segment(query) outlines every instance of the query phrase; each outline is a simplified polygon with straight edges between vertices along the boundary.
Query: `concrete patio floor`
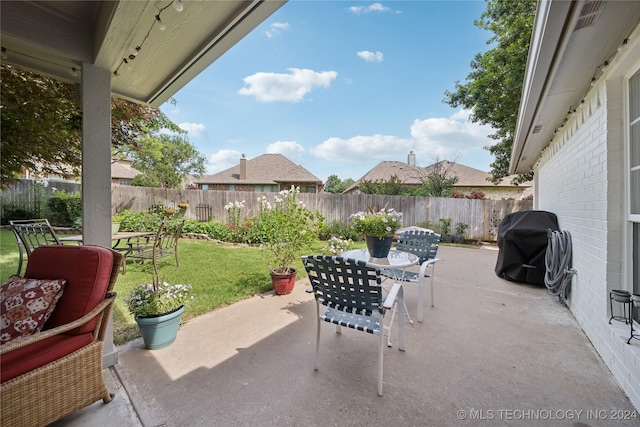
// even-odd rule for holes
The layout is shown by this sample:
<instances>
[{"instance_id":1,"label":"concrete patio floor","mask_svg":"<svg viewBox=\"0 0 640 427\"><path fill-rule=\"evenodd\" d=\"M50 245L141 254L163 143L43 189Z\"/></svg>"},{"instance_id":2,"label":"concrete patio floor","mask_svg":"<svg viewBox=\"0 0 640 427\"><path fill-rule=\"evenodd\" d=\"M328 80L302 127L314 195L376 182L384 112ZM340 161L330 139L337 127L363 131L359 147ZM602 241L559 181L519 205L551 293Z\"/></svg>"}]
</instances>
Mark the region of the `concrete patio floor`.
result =
<instances>
[{"instance_id":1,"label":"concrete patio floor","mask_svg":"<svg viewBox=\"0 0 640 427\"><path fill-rule=\"evenodd\" d=\"M424 323L407 324L406 352L399 352L396 346L385 349L384 397L376 396L377 337L345 329L340 336L330 324L322 325L319 371L314 372L315 308L312 295L305 293L309 281L300 280L291 295L278 296L268 293L193 319L181 327L176 342L163 350L145 351L140 339L119 347L119 364L104 371L115 400L106 406L101 401L58 422L54 426L331 426L397 425L406 426L510 425L593 426L638 426L640 419L612 420L617 415L634 414L635 409L568 310L543 287L509 282L496 277L494 270L497 254L495 246L476 249L441 246L435 277L435 307L431 307L428 292ZM417 291L413 284L406 284L405 294L410 315L415 315ZM398 336L394 328L392 342Z\"/></svg>"}]
</instances>

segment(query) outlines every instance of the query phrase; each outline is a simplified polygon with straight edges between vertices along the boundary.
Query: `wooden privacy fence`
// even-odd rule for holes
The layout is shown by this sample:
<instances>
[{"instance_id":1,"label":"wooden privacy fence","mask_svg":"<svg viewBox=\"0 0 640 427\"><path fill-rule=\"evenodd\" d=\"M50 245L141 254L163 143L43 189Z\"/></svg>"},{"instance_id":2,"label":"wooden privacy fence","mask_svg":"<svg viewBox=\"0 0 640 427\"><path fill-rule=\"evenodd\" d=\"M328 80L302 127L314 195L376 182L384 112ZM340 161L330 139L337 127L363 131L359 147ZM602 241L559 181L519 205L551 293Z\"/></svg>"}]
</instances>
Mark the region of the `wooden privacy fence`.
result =
<instances>
[{"instance_id":1,"label":"wooden privacy fence","mask_svg":"<svg viewBox=\"0 0 640 427\"><path fill-rule=\"evenodd\" d=\"M403 213L403 225L408 226L428 222L432 225L439 225L439 218L450 218L452 222L452 232L458 222L469 224L469 228L465 234L467 239L495 241L499 224L504 216L513 212L532 209L533 202L529 200L486 200L400 196L360 194L300 193L298 198L311 210L320 212L330 224L335 221L348 223L350 214L372 207L377 208L387 207ZM112 186L112 208L114 213L128 209L136 211L144 211L153 205L176 206L181 200L190 203L184 216L202 221L213 219L225 222L226 218L225 205L236 202L244 202L243 217L255 216L259 211L258 198L264 196L269 203L274 204L277 193L236 192L201 190L169 189L156 189L140 187Z\"/></svg>"},{"instance_id":2,"label":"wooden privacy fence","mask_svg":"<svg viewBox=\"0 0 640 427\"><path fill-rule=\"evenodd\" d=\"M320 212L330 225L334 220L347 224L351 214L371 207L378 208L387 207L403 213L403 224L407 226L423 224L427 221L433 226L438 225L440 218L451 218L453 232L457 223L465 223L470 226L465 235L467 239L496 241L498 227L505 215L513 212L532 209L534 203L529 200L486 200L377 195L362 194L300 193L299 198L310 210ZM176 207L181 202L189 202L184 217L201 221L214 219L224 222L226 218L225 206L231 203L244 201L243 218L254 216L259 212L258 198L264 196L273 206L277 193L237 192L183 189L165 189L112 185L112 214L118 213L124 210L145 211L155 205L161 204L166 207ZM16 204L32 200L33 184L29 179L21 182L2 192L2 204L9 203ZM53 188L64 189L69 192L80 191L80 184L56 182L51 182L45 191L47 197L53 192Z\"/></svg>"}]
</instances>

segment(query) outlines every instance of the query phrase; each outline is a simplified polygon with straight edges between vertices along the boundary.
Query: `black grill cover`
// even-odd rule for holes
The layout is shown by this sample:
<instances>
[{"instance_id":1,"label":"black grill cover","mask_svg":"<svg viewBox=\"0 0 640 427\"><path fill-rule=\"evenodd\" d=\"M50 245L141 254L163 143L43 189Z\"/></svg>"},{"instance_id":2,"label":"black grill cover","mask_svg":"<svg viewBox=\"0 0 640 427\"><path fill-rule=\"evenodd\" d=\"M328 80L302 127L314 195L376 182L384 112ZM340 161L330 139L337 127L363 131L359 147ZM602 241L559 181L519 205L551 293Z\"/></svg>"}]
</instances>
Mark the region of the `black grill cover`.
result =
<instances>
[{"instance_id":1,"label":"black grill cover","mask_svg":"<svg viewBox=\"0 0 640 427\"><path fill-rule=\"evenodd\" d=\"M548 240L547 230L559 231L557 218L554 213L543 211L522 211L506 215L500 224L498 231L498 243L499 251L495 271L498 276L508 280L532 284L543 285L546 270L545 259Z\"/></svg>"}]
</instances>

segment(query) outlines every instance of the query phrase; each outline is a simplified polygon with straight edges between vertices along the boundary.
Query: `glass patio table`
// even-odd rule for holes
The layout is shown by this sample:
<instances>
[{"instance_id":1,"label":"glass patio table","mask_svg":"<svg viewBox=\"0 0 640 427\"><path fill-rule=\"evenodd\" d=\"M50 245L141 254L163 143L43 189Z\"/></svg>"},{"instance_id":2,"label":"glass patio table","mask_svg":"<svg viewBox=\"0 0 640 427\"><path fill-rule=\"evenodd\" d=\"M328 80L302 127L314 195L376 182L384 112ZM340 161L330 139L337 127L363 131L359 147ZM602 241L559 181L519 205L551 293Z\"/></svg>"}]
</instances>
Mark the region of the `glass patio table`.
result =
<instances>
[{"instance_id":1,"label":"glass patio table","mask_svg":"<svg viewBox=\"0 0 640 427\"><path fill-rule=\"evenodd\" d=\"M373 258L367 249L355 249L342 252L341 257L364 261L368 267L384 271L386 276L393 278L395 283L402 283L404 277L405 269L419 263L419 258L414 254L393 249L391 250L386 258ZM387 346L391 348L391 330L389 329ZM414 324L409 316L407 308L405 303L404 311L407 315L410 324ZM392 325L396 310L395 303L391 319Z\"/></svg>"}]
</instances>

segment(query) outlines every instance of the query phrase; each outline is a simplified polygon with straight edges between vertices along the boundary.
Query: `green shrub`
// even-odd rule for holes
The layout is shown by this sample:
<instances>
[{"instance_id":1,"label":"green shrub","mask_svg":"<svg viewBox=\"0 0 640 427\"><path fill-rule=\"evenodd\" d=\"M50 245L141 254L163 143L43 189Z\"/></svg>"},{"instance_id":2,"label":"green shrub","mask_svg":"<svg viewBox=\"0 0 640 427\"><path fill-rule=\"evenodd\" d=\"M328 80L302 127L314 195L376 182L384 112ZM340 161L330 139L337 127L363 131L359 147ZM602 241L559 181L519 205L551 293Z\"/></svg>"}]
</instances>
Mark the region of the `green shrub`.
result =
<instances>
[{"instance_id":1,"label":"green shrub","mask_svg":"<svg viewBox=\"0 0 640 427\"><path fill-rule=\"evenodd\" d=\"M8 225L10 220L16 220L31 219L35 217L34 212L23 208L12 203L7 203L3 205L3 214L1 218L1 225Z\"/></svg>"},{"instance_id":2,"label":"green shrub","mask_svg":"<svg viewBox=\"0 0 640 427\"><path fill-rule=\"evenodd\" d=\"M51 224L59 226L70 227L74 226L82 215L82 202L80 193L74 193L72 194L64 190L56 190L53 194L47 201L47 207L49 211L48 217Z\"/></svg>"}]
</instances>

